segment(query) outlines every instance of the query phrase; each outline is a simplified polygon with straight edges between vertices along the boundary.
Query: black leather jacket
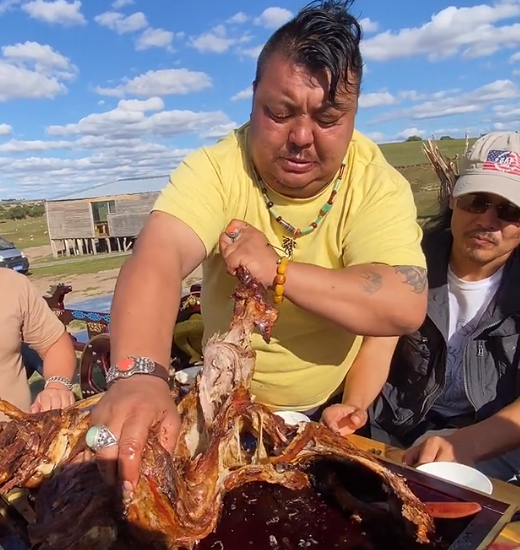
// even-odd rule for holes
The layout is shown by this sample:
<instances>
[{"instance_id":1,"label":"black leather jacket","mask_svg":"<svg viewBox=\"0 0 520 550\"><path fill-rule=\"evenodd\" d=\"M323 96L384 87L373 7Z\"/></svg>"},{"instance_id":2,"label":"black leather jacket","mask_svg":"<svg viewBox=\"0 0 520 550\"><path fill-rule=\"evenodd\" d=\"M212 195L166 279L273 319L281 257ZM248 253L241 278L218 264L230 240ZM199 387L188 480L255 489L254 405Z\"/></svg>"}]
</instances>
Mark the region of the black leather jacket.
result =
<instances>
[{"instance_id":1,"label":"black leather jacket","mask_svg":"<svg viewBox=\"0 0 520 550\"><path fill-rule=\"evenodd\" d=\"M389 378L371 411L372 421L382 429L398 438L405 445L409 445L427 429L445 427L431 425L431 407L444 388L445 378L449 316L447 277L449 255L452 243L451 233L445 232L424 239L423 246L428 268L429 290L427 316L421 328L414 333L400 338L392 363ZM465 340L463 360L466 394L475 411L464 419L462 425L475 423L491 416L520 397L520 254L517 248L507 262L499 288L476 328Z\"/></svg>"}]
</instances>

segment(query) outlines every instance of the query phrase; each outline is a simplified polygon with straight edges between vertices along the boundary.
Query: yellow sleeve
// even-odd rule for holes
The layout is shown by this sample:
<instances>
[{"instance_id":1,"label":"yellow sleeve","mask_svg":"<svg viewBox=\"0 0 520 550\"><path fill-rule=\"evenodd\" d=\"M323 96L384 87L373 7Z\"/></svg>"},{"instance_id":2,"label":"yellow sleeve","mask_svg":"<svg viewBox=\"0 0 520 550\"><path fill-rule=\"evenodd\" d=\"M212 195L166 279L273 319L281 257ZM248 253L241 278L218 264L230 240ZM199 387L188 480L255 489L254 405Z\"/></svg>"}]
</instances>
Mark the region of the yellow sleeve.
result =
<instances>
[{"instance_id":1,"label":"yellow sleeve","mask_svg":"<svg viewBox=\"0 0 520 550\"><path fill-rule=\"evenodd\" d=\"M207 254L210 254L217 244L220 235L225 229L226 222L225 207L226 202L221 170L214 158L212 158L207 149L201 148L187 156L173 172L167 185L161 192L154 205L153 210L160 211L173 215L191 228L198 236L204 244Z\"/></svg>"},{"instance_id":2,"label":"yellow sleeve","mask_svg":"<svg viewBox=\"0 0 520 550\"><path fill-rule=\"evenodd\" d=\"M345 266L373 263L383 263L391 266L402 265L411 265L426 268L426 262L421 246L422 230L417 221L417 212L410 184L394 168L377 165L366 169L363 180L366 192L355 217L350 224L343 242L343 258Z\"/></svg>"}]
</instances>

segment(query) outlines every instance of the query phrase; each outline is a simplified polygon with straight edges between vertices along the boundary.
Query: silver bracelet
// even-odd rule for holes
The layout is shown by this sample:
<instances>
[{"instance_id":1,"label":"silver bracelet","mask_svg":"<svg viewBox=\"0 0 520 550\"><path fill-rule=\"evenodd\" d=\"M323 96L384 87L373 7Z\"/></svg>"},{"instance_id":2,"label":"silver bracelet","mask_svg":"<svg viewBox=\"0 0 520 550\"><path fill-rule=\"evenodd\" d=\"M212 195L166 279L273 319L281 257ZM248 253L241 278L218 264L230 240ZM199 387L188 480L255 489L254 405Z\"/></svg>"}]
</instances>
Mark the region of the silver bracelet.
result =
<instances>
[{"instance_id":1,"label":"silver bracelet","mask_svg":"<svg viewBox=\"0 0 520 550\"><path fill-rule=\"evenodd\" d=\"M64 385L71 392L73 388L73 384L66 378L61 376L52 376L47 379L45 383L44 388L45 389L47 388L49 384L56 383L57 383Z\"/></svg>"}]
</instances>

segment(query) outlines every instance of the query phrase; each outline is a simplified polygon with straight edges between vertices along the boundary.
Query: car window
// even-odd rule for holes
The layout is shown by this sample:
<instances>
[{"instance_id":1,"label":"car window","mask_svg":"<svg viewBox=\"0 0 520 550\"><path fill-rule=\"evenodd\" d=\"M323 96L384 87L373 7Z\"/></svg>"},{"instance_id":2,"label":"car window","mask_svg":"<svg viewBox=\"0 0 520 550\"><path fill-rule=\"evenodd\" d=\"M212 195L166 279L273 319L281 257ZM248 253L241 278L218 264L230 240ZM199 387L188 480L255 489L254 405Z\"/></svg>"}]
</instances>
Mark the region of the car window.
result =
<instances>
[{"instance_id":1,"label":"car window","mask_svg":"<svg viewBox=\"0 0 520 550\"><path fill-rule=\"evenodd\" d=\"M0 250L5 250L15 248L12 243L5 239L5 238L0 236Z\"/></svg>"}]
</instances>

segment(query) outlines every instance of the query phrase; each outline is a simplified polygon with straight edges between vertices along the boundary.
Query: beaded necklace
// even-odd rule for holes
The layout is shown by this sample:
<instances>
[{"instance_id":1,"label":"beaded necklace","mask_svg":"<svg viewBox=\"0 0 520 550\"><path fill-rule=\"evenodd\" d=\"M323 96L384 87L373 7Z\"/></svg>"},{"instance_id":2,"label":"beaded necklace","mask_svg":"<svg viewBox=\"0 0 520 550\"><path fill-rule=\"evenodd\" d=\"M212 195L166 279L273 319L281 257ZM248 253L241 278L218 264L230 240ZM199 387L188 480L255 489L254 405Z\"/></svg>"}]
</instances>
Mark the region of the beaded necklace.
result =
<instances>
[{"instance_id":1,"label":"beaded necklace","mask_svg":"<svg viewBox=\"0 0 520 550\"><path fill-rule=\"evenodd\" d=\"M278 224L282 226L284 230L290 234L290 236L284 236L282 244L283 249L287 257L291 260L296 244L296 238L307 235L311 233L315 230L331 209L339 188L346 167L345 163L342 163L338 176L335 181L330 195L328 199L321 208L315 220L303 229L297 228L288 222L280 215L275 210L273 201L269 197L267 188L260 175L256 172L257 179L264 199L269 212Z\"/></svg>"}]
</instances>

